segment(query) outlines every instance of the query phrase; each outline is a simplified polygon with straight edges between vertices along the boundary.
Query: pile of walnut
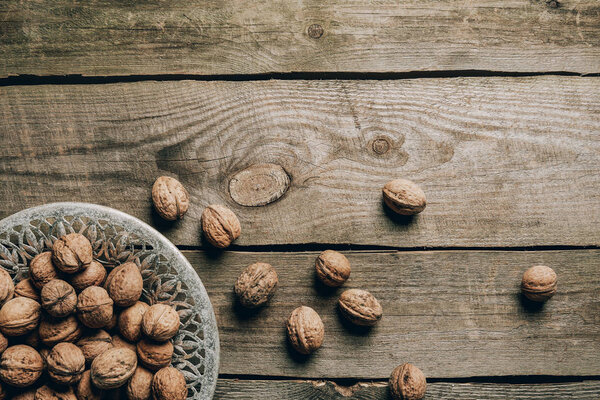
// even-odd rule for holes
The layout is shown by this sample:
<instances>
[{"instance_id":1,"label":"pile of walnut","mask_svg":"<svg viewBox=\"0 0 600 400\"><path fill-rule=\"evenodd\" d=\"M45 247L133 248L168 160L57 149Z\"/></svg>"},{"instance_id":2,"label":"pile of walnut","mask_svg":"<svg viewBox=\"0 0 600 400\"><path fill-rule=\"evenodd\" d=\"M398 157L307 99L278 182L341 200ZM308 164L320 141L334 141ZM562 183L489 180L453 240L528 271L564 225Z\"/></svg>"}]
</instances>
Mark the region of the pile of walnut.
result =
<instances>
[{"instance_id":1,"label":"pile of walnut","mask_svg":"<svg viewBox=\"0 0 600 400\"><path fill-rule=\"evenodd\" d=\"M13 393L11 399L60 400L97 400L105 398L127 398L131 400L185 400L188 392L183 374L170 366L174 345L169 341L178 331L180 323L179 315L171 306L163 304L149 305L140 301L143 287L142 277L136 263L127 262L116 267L108 274L104 266L93 259L92 247L88 239L81 234L71 233L58 239L51 250L37 255L29 264L29 277L14 285L9 273L0 269L0 363L0 400L7 398L7 392Z\"/></svg>"}]
</instances>

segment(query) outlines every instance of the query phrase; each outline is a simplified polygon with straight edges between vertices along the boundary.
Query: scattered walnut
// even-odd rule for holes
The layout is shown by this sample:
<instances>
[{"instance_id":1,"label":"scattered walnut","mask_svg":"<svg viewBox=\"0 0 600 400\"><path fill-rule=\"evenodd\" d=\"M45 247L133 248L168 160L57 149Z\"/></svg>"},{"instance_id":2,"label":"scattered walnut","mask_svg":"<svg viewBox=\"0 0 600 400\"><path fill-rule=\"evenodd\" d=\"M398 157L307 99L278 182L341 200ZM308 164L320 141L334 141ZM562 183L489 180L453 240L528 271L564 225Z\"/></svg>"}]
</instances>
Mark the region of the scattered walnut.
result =
<instances>
[{"instance_id":1,"label":"scattered walnut","mask_svg":"<svg viewBox=\"0 0 600 400\"><path fill-rule=\"evenodd\" d=\"M420 400L425 396L426 388L426 379L422 371L414 365L406 363L397 367L392 373L389 382L390 391L394 400Z\"/></svg>"},{"instance_id":2,"label":"scattered walnut","mask_svg":"<svg viewBox=\"0 0 600 400\"><path fill-rule=\"evenodd\" d=\"M75 290L79 292L90 286L101 286L104 282L106 278L107 274L105 267L97 261L93 260L86 269L73 275L70 281Z\"/></svg>"},{"instance_id":3,"label":"scattered walnut","mask_svg":"<svg viewBox=\"0 0 600 400\"><path fill-rule=\"evenodd\" d=\"M0 310L0 329L5 336L20 336L28 333L34 330L38 326L41 314L41 308L40 304L30 298L22 297L16 297L5 303Z\"/></svg>"},{"instance_id":4,"label":"scattered walnut","mask_svg":"<svg viewBox=\"0 0 600 400\"><path fill-rule=\"evenodd\" d=\"M76 342L82 335L82 329L77 319L74 315L70 315L63 319L57 319L49 317L44 317L41 322L39 328L39 337L43 344L51 347L60 342Z\"/></svg>"},{"instance_id":5,"label":"scattered walnut","mask_svg":"<svg viewBox=\"0 0 600 400\"><path fill-rule=\"evenodd\" d=\"M382 318L382 308L380 304L374 296L366 290L356 289L349 289L342 293L339 299L339 307L342 314L346 319L355 324L361 326L373 326Z\"/></svg>"},{"instance_id":6,"label":"scattered walnut","mask_svg":"<svg viewBox=\"0 0 600 400\"><path fill-rule=\"evenodd\" d=\"M254 263L245 269L238 278L234 286L234 290L241 304L246 307L253 308L263 305L269 301L275 293L278 282L278 276L275 270L270 264L264 263Z\"/></svg>"},{"instance_id":7,"label":"scattered walnut","mask_svg":"<svg viewBox=\"0 0 600 400\"><path fill-rule=\"evenodd\" d=\"M104 287L117 306L124 307L128 307L136 303L140 299L143 288L143 279L139 270L136 264L132 262L127 262L113 269L107 277Z\"/></svg>"},{"instance_id":8,"label":"scattered walnut","mask_svg":"<svg viewBox=\"0 0 600 400\"><path fill-rule=\"evenodd\" d=\"M69 385L78 382L85 368L85 358L80 348L71 343L59 343L52 348L46 359L48 373L51 379L58 384Z\"/></svg>"},{"instance_id":9,"label":"scattered walnut","mask_svg":"<svg viewBox=\"0 0 600 400\"><path fill-rule=\"evenodd\" d=\"M40 289L47 283L51 280L58 278L58 273L53 264L52 259L52 253L48 251L39 254L30 262L29 271L30 278L32 282L36 288Z\"/></svg>"},{"instance_id":10,"label":"scattered walnut","mask_svg":"<svg viewBox=\"0 0 600 400\"><path fill-rule=\"evenodd\" d=\"M538 265L540 266L534 266L528 269L523 275L521 287L523 294L530 300L538 302L543 302L551 298L556 293L557 285L557 275L550 267Z\"/></svg>"},{"instance_id":11,"label":"scattered walnut","mask_svg":"<svg viewBox=\"0 0 600 400\"><path fill-rule=\"evenodd\" d=\"M404 179L398 179L388 182L383 189L383 196L385 204L392 210L398 214L403 215L413 215L422 212L426 206L426 198L422 189L412 181Z\"/></svg>"},{"instance_id":12,"label":"scattered walnut","mask_svg":"<svg viewBox=\"0 0 600 400\"><path fill-rule=\"evenodd\" d=\"M218 248L227 248L241 233L241 228L240 223L236 215L231 210L224 206L220 205L209 205L204 210L201 217L201 225L205 238L214 246Z\"/></svg>"},{"instance_id":13,"label":"scattered walnut","mask_svg":"<svg viewBox=\"0 0 600 400\"><path fill-rule=\"evenodd\" d=\"M173 367L167 367L156 372L152 381L152 393L154 397L154 400L186 400L188 392L185 379L182 373Z\"/></svg>"},{"instance_id":14,"label":"scattered walnut","mask_svg":"<svg viewBox=\"0 0 600 400\"><path fill-rule=\"evenodd\" d=\"M93 253L90 241L83 235L76 233L70 233L56 240L53 246L52 253L52 260L57 269L63 272L71 274L76 273L88 267L93 260Z\"/></svg>"},{"instance_id":15,"label":"scattered walnut","mask_svg":"<svg viewBox=\"0 0 600 400\"><path fill-rule=\"evenodd\" d=\"M92 384L90 371L88 370L82 374L77 386L76 393L78 400L101 400L105 398L103 390L97 388Z\"/></svg>"},{"instance_id":16,"label":"scattered walnut","mask_svg":"<svg viewBox=\"0 0 600 400\"><path fill-rule=\"evenodd\" d=\"M104 288L97 286L90 286L82 291L78 296L77 313L79 320L86 326L90 328L99 328L104 327L111 322L113 314L113 301L109 296L107 292Z\"/></svg>"},{"instance_id":17,"label":"scattered walnut","mask_svg":"<svg viewBox=\"0 0 600 400\"><path fill-rule=\"evenodd\" d=\"M44 364L40 354L32 347L25 345L16 345L7 348L2 354L0 358L0 379L4 382L10 385L22 388L32 385L42 374Z\"/></svg>"},{"instance_id":18,"label":"scattered walnut","mask_svg":"<svg viewBox=\"0 0 600 400\"><path fill-rule=\"evenodd\" d=\"M315 264L317 276L323 284L332 287L338 287L344 284L349 277L351 272L350 264L347 258L342 254L333 250L325 250L317 258Z\"/></svg>"},{"instance_id":19,"label":"scattered walnut","mask_svg":"<svg viewBox=\"0 0 600 400\"><path fill-rule=\"evenodd\" d=\"M126 339L132 342L137 342L141 337L141 329L143 316L150 307L148 304L139 301L121 312L118 322L120 334Z\"/></svg>"},{"instance_id":20,"label":"scattered walnut","mask_svg":"<svg viewBox=\"0 0 600 400\"><path fill-rule=\"evenodd\" d=\"M27 278L28 279L21 280L15 287L15 296L20 297L26 297L36 301L40 303L40 296L38 292L36 287L32 283L31 279Z\"/></svg>"},{"instance_id":21,"label":"scattered walnut","mask_svg":"<svg viewBox=\"0 0 600 400\"><path fill-rule=\"evenodd\" d=\"M127 384L126 393L129 400L147 400L151 398L151 387L154 374L141 366L137 366L136 370Z\"/></svg>"},{"instance_id":22,"label":"scattered walnut","mask_svg":"<svg viewBox=\"0 0 600 400\"><path fill-rule=\"evenodd\" d=\"M43 286L40 297L42 306L52 317L64 317L70 314L74 311L77 304L77 296L73 287L65 281L58 279L53 279Z\"/></svg>"},{"instance_id":23,"label":"scattered walnut","mask_svg":"<svg viewBox=\"0 0 600 400\"><path fill-rule=\"evenodd\" d=\"M133 374L137 366L137 358L135 352L125 348L113 348L95 358L91 365L91 378L94 385L101 389L113 389L124 385Z\"/></svg>"},{"instance_id":24,"label":"scattered walnut","mask_svg":"<svg viewBox=\"0 0 600 400\"><path fill-rule=\"evenodd\" d=\"M147 368L153 371L155 371L167 366L171 363L174 347L170 341L160 342L155 342L147 339L143 339L137 343L137 354L140 362Z\"/></svg>"},{"instance_id":25,"label":"scattered walnut","mask_svg":"<svg viewBox=\"0 0 600 400\"><path fill-rule=\"evenodd\" d=\"M37 389L34 399L37 400L78 400L74 392L72 387L52 386L45 385Z\"/></svg>"},{"instance_id":26,"label":"scattered walnut","mask_svg":"<svg viewBox=\"0 0 600 400\"><path fill-rule=\"evenodd\" d=\"M113 347L111 335L103 330L98 330L80 339L75 343L81 350L85 358L85 360L88 365L99 355L107 351Z\"/></svg>"},{"instance_id":27,"label":"scattered walnut","mask_svg":"<svg viewBox=\"0 0 600 400\"><path fill-rule=\"evenodd\" d=\"M173 307L165 304L154 304L144 313L141 326L143 334L156 341L165 341L171 339L176 334L179 329L180 321L179 315Z\"/></svg>"},{"instance_id":28,"label":"scattered walnut","mask_svg":"<svg viewBox=\"0 0 600 400\"><path fill-rule=\"evenodd\" d=\"M129 342L118 335L113 335L112 340L112 344L114 348L125 348L130 350L134 352L134 354L137 350L136 347L134 343L129 343Z\"/></svg>"},{"instance_id":29,"label":"scattered walnut","mask_svg":"<svg viewBox=\"0 0 600 400\"><path fill-rule=\"evenodd\" d=\"M309 307L302 306L295 309L290 316L287 322L287 332L290 343L300 354L309 354L321 347L324 337L324 326L320 317L316 311Z\"/></svg>"},{"instance_id":30,"label":"scattered walnut","mask_svg":"<svg viewBox=\"0 0 600 400\"><path fill-rule=\"evenodd\" d=\"M183 218L189 207L189 194L182 184L176 179L166 176L160 176L155 182L152 188L152 198L155 209L160 216L166 220L171 221Z\"/></svg>"},{"instance_id":31,"label":"scattered walnut","mask_svg":"<svg viewBox=\"0 0 600 400\"><path fill-rule=\"evenodd\" d=\"M4 304L7 301L13 298L14 293L15 289L14 283L11 276L7 271L0 267L0 305Z\"/></svg>"}]
</instances>

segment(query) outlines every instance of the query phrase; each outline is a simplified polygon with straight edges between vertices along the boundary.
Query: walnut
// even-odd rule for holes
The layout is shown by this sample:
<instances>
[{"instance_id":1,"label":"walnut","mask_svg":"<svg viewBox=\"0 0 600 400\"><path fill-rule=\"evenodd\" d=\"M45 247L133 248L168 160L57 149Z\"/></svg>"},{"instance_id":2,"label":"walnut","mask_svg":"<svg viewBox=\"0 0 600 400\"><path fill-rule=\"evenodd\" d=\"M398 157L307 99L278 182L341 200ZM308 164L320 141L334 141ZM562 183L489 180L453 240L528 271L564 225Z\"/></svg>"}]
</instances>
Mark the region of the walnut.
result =
<instances>
[{"instance_id":1,"label":"walnut","mask_svg":"<svg viewBox=\"0 0 600 400\"><path fill-rule=\"evenodd\" d=\"M93 253L90 241L83 235L76 233L70 233L56 240L52 249L52 260L57 269L63 272L71 274L79 272L87 268L93 260Z\"/></svg>"},{"instance_id":2,"label":"walnut","mask_svg":"<svg viewBox=\"0 0 600 400\"><path fill-rule=\"evenodd\" d=\"M141 336L142 319L145 313L151 307L147 304L139 301L121 312L118 322L120 334L126 339L132 342L136 342L140 340Z\"/></svg>"},{"instance_id":3,"label":"walnut","mask_svg":"<svg viewBox=\"0 0 600 400\"><path fill-rule=\"evenodd\" d=\"M77 386L76 393L78 400L102 400L104 397L104 392L100 389L97 388L92 384L90 371L88 370L82 374Z\"/></svg>"},{"instance_id":4,"label":"walnut","mask_svg":"<svg viewBox=\"0 0 600 400\"><path fill-rule=\"evenodd\" d=\"M173 307L165 304L154 304L144 313L141 324L143 334L156 341L165 341L170 339L176 334L179 329L180 321L179 315Z\"/></svg>"},{"instance_id":5,"label":"walnut","mask_svg":"<svg viewBox=\"0 0 600 400\"><path fill-rule=\"evenodd\" d=\"M341 313L345 318L356 325L363 326L373 326L382 318L382 308L380 304L374 296L366 290L356 289L349 289L342 293L338 302Z\"/></svg>"},{"instance_id":6,"label":"walnut","mask_svg":"<svg viewBox=\"0 0 600 400\"><path fill-rule=\"evenodd\" d=\"M49 348L43 347L38 350L39 353L42 358L44 364L44 368L48 367L47 366L47 362L46 362L48 354L49 354L50 350Z\"/></svg>"},{"instance_id":7,"label":"walnut","mask_svg":"<svg viewBox=\"0 0 600 400\"><path fill-rule=\"evenodd\" d=\"M275 270L270 264L264 263L254 263L245 269L238 278L234 286L234 290L241 304L246 307L253 308L263 305L269 301L273 296L276 290L278 283L278 276Z\"/></svg>"},{"instance_id":8,"label":"walnut","mask_svg":"<svg viewBox=\"0 0 600 400\"><path fill-rule=\"evenodd\" d=\"M137 354L140 362L147 368L153 371L155 371L167 366L171 363L174 347L170 341L162 342L155 342L147 339L143 339L137 343Z\"/></svg>"},{"instance_id":9,"label":"walnut","mask_svg":"<svg viewBox=\"0 0 600 400\"><path fill-rule=\"evenodd\" d=\"M99 355L107 351L113 347L111 335L103 330L98 330L88 335L83 337L76 342L76 344L81 350L85 358L85 360L88 365Z\"/></svg>"},{"instance_id":10,"label":"walnut","mask_svg":"<svg viewBox=\"0 0 600 400\"><path fill-rule=\"evenodd\" d=\"M41 315L41 308L40 304L30 298L22 297L16 297L5 303L0 310L0 329L5 336L18 336L26 334L34 330L38 326Z\"/></svg>"},{"instance_id":11,"label":"walnut","mask_svg":"<svg viewBox=\"0 0 600 400\"><path fill-rule=\"evenodd\" d=\"M21 387L26 387L32 385L42 374L44 364L40 354L32 347L25 345L16 345L7 348L2 354L0 358L0 379L4 382L12 386Z\"/></svg>"},{"instance_id":12,"label":"walnut","mask_svg":"<svg viewBox=\"0 0 600 400\"><path fill-rule=\"evenodd\" d=\"M176 179L166 176L162 176L157 178L152 188L152 198L155 209L160 216L166 220L170 221L174 221L182 218L187 211L189 206L189 194L182 184Z\"/></svg>"},{"instance_id":13,"label":"walnut","mask_svg":"<svg viewBox=\"0 0 600 400\"><path fill-rule=\"evenodd\" d=\"M0 354L5 351L8 346L8 340L4 335L0 333Z\"/></svg>"},{"instance_id":14,"label":"walnut","mask_svg":"<svg viewBox=\"0 0 600 400\"><path fill-rule=\"evenodd\" d=\"M121 336L117 335L113 335L112 338L112 342L113 348L126 348L134 352L138 351L136 349L136 344L131 343L122 338Z\"/></svg>"},{"instance_id":15,"label":"walnut","mask_svg":"<svg viewBox=\"0 0 600 400\"><path fill-rule=\"evenodd\" d=\"M56 319L49 317L43 318L40 324L39 331L39 336L42 343L47 346L53 346L58 343L63 342L76 342L82 335L82 329L77 319L74 315L70 315L63 319Z\"/></svg>"},{"instance_id":16,"label":"walnut","mask_svg":"<svg viewBox=\"0 0 600 400\"><path fill-rule=\"evenodd\" d=\"M395 368L391 375L389 382L390 391L394 400L420 400L425 396L426 388L426 379L422 371L414 365L406 363Z\"/></svg>"},{"instance_id":17,"label":"walnut","mask_svg":"<svg viewBox=\"0 0 600 400\"><path fill-rule=\"evenodd\" d=\"M58 384L69 385L78 382L85 369L85 358L80 348L71 343L59 343L52 348L46 359L48 373L51 379Z\"/></svg>"},{"instance_id":18,"label":"walnut","mask_svg":"<svg viewBox=\"0 0 600 400\"><path fill-rule=\"evenodd\" d=\"M401 215L413 215L422 212L426 206L426 198L422 189L412 181L404 179L397 179L389 182L383 187L383 196L385 204L393 211Z\"/></svg>"},{"instance_id":19,"label":"walnut","mask_svg":"<svg viewBox=\"0 0 600 400\"><path fill-rule=\"evenodd\" d=\"M101 389L111 389L123 386L133 374L137 366L137 360L136 353L126 348L113 348L95 358L91 365L91 378L94 385Z\"/></svg>"},{"instance_id":20,"label":"walnut","mask_svg":"<svg viewBox=\"0 0 600 400\"><path fill-rule=\"evenodd\" d=\"M173 367L167 367L158 371L154 376L152 383L152 392L154 400L186 400L188 392L185 379L182 373Z\"/></svg>"},{"instance_id":21,"label":"walnut","mask_svg":"<svg viewBox=\"0 0 600 400\"><path fill-rule=\"evenodd\" d=\"M205 238L214 246L218 248L226 248L236 239L241 235L241 228L240 223L236 215L231 210L224 206L220 205L209 205L204 210L201 217L201 225Z\"/></svg>"},{"instance_id":22,"label":"walnut","mask_svg":"<svg viewBox=\"0 0 600 400\"><path fill-rule=\"evenodd\" d=\"M22 392L13 396L11 400L35 400L35 394L37 389L31 389L24 392Z\"/></svg>"},{"instance_id":23,"label":"walnut","mask_svg":"<svg viewBox=\"0 0 600 400\"><path fill-rule=\"evenodd\" d=\"M344 284L349 277L351 272L350 264L347 258L342 254L333 250L325 250L317 258L315 264L316 272L319 279L322 283L330 287L338 287Z\"/></svg>"},{"instance_id":24,"label":"walnut","mask_svg":"<svg viewBox=\"0 0 600 400\"><path fill-rule=\"evenodd\" d=\"M14 293L15 289L14 283L9 273L4 269L0 267L0 305L4 304L7 301L13 298Z\"/></svg>"},{"instance_id":25,"label":"walnut","mask_svg":"<svg viewBox=\"0 0 600 400\"><path fill-rule=\"evenodd\" d=\"M107 277L104 287L117 306L124 307L128 307L136 303L140 299L143 288L143 279L139 270L136 264L132 262L127 262L113 269Z\"/></svg>"},{"instance_id":26,"label":"walnut","mask_svg":"<svg viewBox=\"0 0 600 400\"><path fill-rule=\"evenodd\" d=\"M111 322L113 311L113 301L109 296L107 292L104 288L97 286L90 286L82 291L78 296L77 313L79 320L86 326L90 328L99 328L104 327Z\"/></svg>"},{"instance_id":27,"label":"walnut","mask_svg":"<svg viewBox=\"0 0 600 400\"><path fill-rule=\"evenodd\" d=\"M45 385L36 390L34 400L78 400L74 392L72 387L54 386Z\"/></svg>"},{"instance_id":28,"label":"walnut","mask_svg":"<svg viewBox=\"0 0 600 400\"><path fill-rule=\"evenodd\" d=\"M142 367L138 366L136 370L127 384L126 393L129 400L147 400L151 398L151 386L154 374L146 369Z\"/></svg>"},{"instance_id":29,"label":"walnut","mask_svg":"<svg viewBox=\"0 0 600 400\"><path fill-rule=\"evenodd\" d=\"M93 260L86 269L73 275L70 280L72 286L79 292L90 286L101 286L104 282L106 278L107 274L105 267L97 261Z\"/></svg>"},{"instance_id":30,"label":"walnut","mask_svg":"<svg viewBox=\"0 0 600 400\"><path fill-rule=\"evenodd\" d=\"M523 294L530 300L538 302L543 302L551 298L555 294L557 287L557 275L550 267L538 265L540 266L534 266L528 269L523 275L521 287Z\"/></svg>"},{"instance_id":31,"label":"walnut","mask_svg":"<svg viewBox=\"0 0 600 400\"><path fill-rule=\"evenodd\" d=\"M64 317L70 314L74 311L77 304L77 296L73 287L65 281L58 279L53 279L46 284L42 289L40 295L42 307L53 317Z\"/></svg>"},{"instance_id":32,"label":"walnut","mask_svg":"<svg viewBox=\"0 0 600 400\"><path fill-rule=\"evenodd\" d=\"M36 301L40 303L40 296L36 288L30 278L22 280L15 286L15 296L20 297L26 297Z\"/></svg>"},{"instance_id":33,"label":"walnut","mask_svg":"<svg viewBox=\"0 0 600 400\"><path fill-rule=\"evenodd\" d=\"M291 344L299 353L307 355L321 347L324 337L324 326L320 317L316 311L309 307L302 306L295 309L291 314L287 322L287 332L288 338Z\"/></svg>"},{"instance_id":34,"label":"walnut","mask_svg":"<svg viewBox=\"0 0 600 400\"><path fill-rule=\"evenodd\" d=\"M36 288L40 289L48 282L53 279L58 279L58 273L52 261L52 253L48 251L39 254L30 262L29 271L30 278L33 284Z\"/></svg>"}]
</instances>

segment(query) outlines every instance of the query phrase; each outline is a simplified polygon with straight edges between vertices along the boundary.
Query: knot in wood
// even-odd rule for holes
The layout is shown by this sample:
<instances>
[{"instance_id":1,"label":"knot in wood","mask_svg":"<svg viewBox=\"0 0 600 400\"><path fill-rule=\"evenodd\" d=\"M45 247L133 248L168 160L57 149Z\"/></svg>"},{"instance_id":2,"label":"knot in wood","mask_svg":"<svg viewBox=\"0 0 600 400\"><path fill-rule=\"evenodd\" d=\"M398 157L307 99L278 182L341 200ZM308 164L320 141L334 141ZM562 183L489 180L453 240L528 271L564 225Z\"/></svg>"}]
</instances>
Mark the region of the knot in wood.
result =
<instances>
[{"instance_id":1,"label":"knot in wood","mask_svg":"<svg viewBox=\"0 0 600 400\"><path fill-rule=\"evenodd\" d=\"M321 38L324 33L324 28L319 24L313 24L308 27L308 35L310 38L317 39Z\"/></svg>"},{"instance_id":2,"label":"knot in wood","mask_svg":"<svg viewBox=\"0 0 600 400\"><path fill-rule=\"evenodd\" d=\"M229 189L232 199L238 204L244 206L262 206L273 202L280 198L287 190L290 184L290 177L280 165L274 164L257 164L249 167L239 172L232 177L229 184Z\"/></svg>"},{"instance_id":3,"label":"knot in wood","mask_svg":"<svg viewBox=\"0 0 600 400\"><path fill-rule=\"evenodd\" d=\"M382 155L386 153L390 150L391 145L388 139L384 137L380 137L375 139L372 143L372 148L375 153L379 155Z\"/></svg>"}]
</instances>

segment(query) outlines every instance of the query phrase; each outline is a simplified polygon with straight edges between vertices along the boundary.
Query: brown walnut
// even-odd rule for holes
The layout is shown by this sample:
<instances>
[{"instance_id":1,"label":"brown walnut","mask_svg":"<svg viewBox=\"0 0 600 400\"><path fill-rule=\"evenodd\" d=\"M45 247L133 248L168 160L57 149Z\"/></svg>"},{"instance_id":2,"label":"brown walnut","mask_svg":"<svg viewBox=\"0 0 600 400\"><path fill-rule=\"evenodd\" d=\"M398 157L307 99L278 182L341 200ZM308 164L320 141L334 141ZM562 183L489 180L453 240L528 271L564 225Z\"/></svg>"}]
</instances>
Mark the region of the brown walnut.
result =
<instances>
[{"instance_id":1,"label":"brown walnut","mask_svg":"<svg viewBox=\"0 0 600 400\"><path fill-rule=\"evenodd\" d=\"M4 269L0 267L0 305L4 304L7 301L13 298L14 293L15 289L14 283L9 273Z\"/></svg>"},{"instance_id":2,"label":"brown walnut","mask_svg":"<svg viewBox=\"0 0 600 400\"><path fill-rule=\"evenodd\" d=\"M129 342L118 335L113 335L112 340L112 344L115 349L120 347L128 349L134 352L134 354L137 350L136 347L134 343L129 343Z\"/></svg>"},{"instance_id":3,"label":"brown walnut","mask_svg":"<svg viewBox=\"0 0 600 400\"><path fill-rule=\"evenodd\" d=\"M349 289L342 293L338 302L341 313L345 318L356 325L363 326L373 326L381 319L383 310L379 302L372 294L365 290L357 289Z\"/></svg>"},{"instance_id":4,"label":"brown walnut","mask_svg":"<svg viewBox=\"0 0 600 400\"><path fill-rule=\"evenodd\" d=\"M420 400L425 396L426 388L426 379L422 371L417 367L409 363L405 363L397 367L392 373L389 382L390 391L394 400Z\"/></svg>"},{"instance_id":5,"label":"brown walnut","mask_svg":"<svg viewBox=\"0 0 600 400\"><path fill-rule=\"evenodd\" d=\"M54 386L45 385L36 390L34 400L78 400L74 392L72 387Z\"/></svg>"},{"instance_id":6,"label":"brown walnut","mask_svg":"<svg viewBox=\"0 0 600 400\"><path fill-rule=\"evenodd\" d=\"M43 361L39 353L32 347L25 345L16 345L8 348L3 352L0 358L0 379L4 382L10 385L22 388L32 385L41 376L44 365Z\"/></svg>"},{"instance_id":7,"label":"brown walnut","mask_svg":"<svg viewBox=\"0 0 600 400\"><path fill-rule=\"evenodd\" d=\"M73 275L70 280L71 284L75 290L79 292L90 286L101 286L104 282L106 278L107 274L105 267L97 261L93 260L86 269Z\"/></svg>"},{"instance_id":8,"label":"brown walnut","mask_svg":"<svg viewBox=\"0 0 600 400\"><path fill-rule=\"evenodd\" d=\"M26 334L37 328L41 315L41 308L40 304L30 298L22 297L16 297L5 303L0 310L0 329L5 336L18 336Z\"/></svg>"},{"instance_id":9,"label":"brown walnut","mask_svg":"<svg viewBox=\"0 0 600 400\"><path fill-rule=\"evenodd\" d=\"M33 284L30 278L22 280L15 286L15 297L26 297L36 301L40 303L40 296L36 288Z\"/></svg>"},{"instance_id":10,"label":"brown walnut","mask_svg":"<svg viewBox=\"0 0 600 400\"><path fill-rule=\"evenodd\" d=\"M99 355L107 351L113 347L110 334L103 330L98 330L83 337L76 342L76 344L81 350L88 365Z\"/></svg>"},{"instance_id":11,"label":"brown walnut","mask_svg":"<svg viewBox=\"0 0 600 400\"><path fill-rule=\"evenodd\" d=\"M103 390L97 388L92 384L90 371L88 370L82 374L81 378L78 383L76 391L77 399L80 400L101 400L105 398Z\"/></svg>"},{"instance_id":12,"label":"brown walnut","mask_svg":"<svg viewBox=\"0 0 600 400\"><path fill-rule=\"evenodd\" d=\"M141 337L142 332L141 331L143 316L150 307L148 304L139 301L121 312L118 320L119 332L124 338L132 342L137 342Z\"/></svg>"},{"instance_id":13,"label":"brown walnut","mask_svg":"<svg viewBox=\"0 0 600 400\"><path fill-rule=\"evenodd\" d=\"M43 286L40 296L42 306L52 317L64 317L70 314L74 311L77 304L77 296L73 287L65 281L58 279L53 279Z\"/></svg>"},{"instance_id":14,"label":"brown walnut","mask_svg":"<svg viewBox=\"0 0 600 400\"><path fill-rule=\"evenodd\" d=\"M182 373L173 367L167 367L156 372L152 381L152 392L154 400L186 400L188 392L185 379Z\"/></svg>"},{"instance_id":15,"label":"brown walnut","mask_svg":"<svg viewBox=\"0 0 600 400\"><path fill-rule=\"evenodd\" d=\"M83 235L76 233L70 233L60 238L53 243L52 256L52 260L57 269L66 273L73 274L81 271L87 268L93 260L93 253L90 241Z\"/></svg>"},{"instance_id":16,"label":"brown walnut","mask_svg":"<svg viewBox=\"0 0 600 400\"><path fill-rule=\"evenodd\" d=\"M226 248L236 239L241 235L241 225L236 215L231 210L224 206L220 205L209 205L204 210L201 217L201 225L205 238L214 246L218 248Z\"/></svg>"},{"instance_id":17,"label":"brown walnut","mask_svg":"<svg viewBox=\"0 0 600 400\"><path fill-rule=\"evenodd\" d=\"M172 307L165 304L154 304L143 315L141 328L144 335L153 340L158 341L165 341L170 339L176 334L179 329L180 321L179 313Z\"/></svg>"},{"instance_id":18,"label":"brown walnut","mask_svg":"<svg viewBox=\"0 0 600 400\"><path fill-rule=\"evenodd\" d=\"M66 343L60 343L54 346L46 358L47 370L50 377L56 383L64 385L70 385L78 382L85 368L85 358L80 348L73 344L64 342Z\"/></svg>"},{"instance_id":19,"label":"brown walnut","mask_svg":"<svg viewBox=\"0 0 600 400\"><path fill-rule=\"evenodd\" d=\"M152 188L152 198L155 209L160 216L166 220L170 221L174 221L182 218L187 211L189 206L189 194L182 184L176 179L166 176L160 176L155 182Z\"/></svg>"},{"instance_id":20,"label":"brown walnut","mask_svg":"<svg viewBox=\"0 0 600 400\"><path fill-rule=\"evenodd\" d=\"M347 258L342 254L333 250L325 250L316 258L315 266L317 275L320 281L327 286L332 287L338 287L344 284L349 277L351 272L350 264Z\"/></svg>"},{"instance_id":21,"label":"brown walnut","mask_svg":"<svg viewBox=\"0 0 600 400\"><path fill-rule=\"evenodd\" d=\"M406 179L396 179L387 183L383 189L383 196L385 204L392 210L398 214L403 215L413 215L422 212L426 206L426 198L424 192L418 185L411 181Z\"/></svg>"},{"instance_id":22,"label":"brown walnut","mask_svg":"<svg viewBox=\"0 0 600 400\"><path fill-rule=\"evenodd\" d=\"M309 307L302 306L295 309L290 316L287 322L287 332L288 338L291 344L299 353L307 355L321 347L324 337L324 326L320 317L316 311Z\"/></svg>"},{"instance_id":23,"label":"brown walnut","mask_svg":"<svg viewBox=\"0 0 600 400\"><path fill-rule=\"evenodd\" d=\"M51 347L61 342L76 342L82 335L82 329L77 319L74 315L69 315L68 317L61 319L57 319L49 317L44 317L41 322L39 328L39 336L42 343L47 346Z\"/></svg>"},{"instance_id":24,"label":"brown walnut","mask_svg":"<svg viewBox=\"0 0 600 400\"><path fill-rule=\"evenodd\" d=\"M129 400L147 400L151 398L151 387L154 374L146 369L142 367L138 366L136 370L127 384L126 393Z\"/></svg>"},{"instance_id":25,"label":"brown walnut","mask_svg":"<svg viewBox=\"0 0 600 400\"><path fill-rule=\"evenodd\" d=\"M104 285L104 287L117 306L124 307L128 307L136 303L141 296L143 288L143 279L139 270L136 264L132 262L127 262L113 269L108 276Z\"/></svg>"},{"instance_id":26,"label":"brown walnut","mask_svg":"<svg viewBox=\"0 0 600 400\"><path fill-rule=\"evenodd\" d=\"M140 362L147 368L153 371L158 370L167 366L171 363L172 356L174 351L174 346L170 341L162 342L155 342L147 339L143 339L137 343L137 354Z\"/></svg>"},{"instance_id":27,"label":"brown walnut","mask_svg":"<svg viewBox=\"0 0 600 400\"><path fill-rule=\"evenodd\" d=\"M137 360L136 353L126 348L113 348L95 358L91 365L91 378L94 385L101 389L111 389L123 386L133 374L137 366Z\"/></svg>"},{"instance_id":28,"label":"brown walnut","mask_svg":"<svg viewBox=\"0 0 600 400\"><path fill-rule=\"evenodd\" d=\"M548 300L556 293L557 287L557 275L550 267L538 265L540 266L534 266L528 269L523 275L521 287L523 294L532 301L541 302Z\"/></svg>"},{"instance_id":29,"label":"brown walnut","mask_svg":"<svg viewBox=\"0 0 600 400\"><path fill-rule=\"evenodd\" d=\"M278 283L278 276L274 268L270 264L258 262L248 266L239 276L234 286L234 290L240 302L244 307L253 308L263 305L269 301L273 296L276 290Z\"/></svg>"},{"instance_id":30,"label":"brown walnut","mask_svg":"<svg viewBox=\"0 0 600 400\"><path fill-rule=\"evenodd\" d=\"M90 286L82 291L78 296L77 311L78 318L86 327L93 328L99 328L104 327L111 322L113 314L113 301L109 296L107 292L104 288L97 286Z\"/></svg>"},{"instance_id":31,"label":"brown walnut","mask_svg":"<svg viewBox=\"0 0 600 400\"><path fill-rule=\"evenodd\" d=\"M40 289L51 280L58 278L58 273L52 261L52 252L47 251L39 254L30 262L29 271L30 278L34 286L38 289Z\"/></svg>"}]
</instances>

